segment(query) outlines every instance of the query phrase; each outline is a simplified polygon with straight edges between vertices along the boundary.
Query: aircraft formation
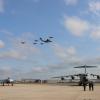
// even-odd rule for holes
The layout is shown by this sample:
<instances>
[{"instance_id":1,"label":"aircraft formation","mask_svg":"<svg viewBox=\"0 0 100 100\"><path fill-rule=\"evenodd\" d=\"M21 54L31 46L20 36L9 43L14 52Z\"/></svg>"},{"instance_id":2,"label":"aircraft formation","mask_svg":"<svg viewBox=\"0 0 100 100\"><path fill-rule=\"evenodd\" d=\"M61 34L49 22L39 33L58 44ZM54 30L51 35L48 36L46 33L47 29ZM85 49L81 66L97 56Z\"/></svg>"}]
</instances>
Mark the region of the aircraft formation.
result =
<instances>
[{"instance_id":1,"label":"aircraft formation","mask_svg":"<svg viewBox=\"0 0 100 100\"><path fill-rule=\"evenodd\" d=\"M41 37L38 39L33 41L33 45L40 44L40 45L47 44L53 42L51 39L54 37L49 36L51 37L49 37L45 39ZM9 87L9 85L13 86L14 82L14 80L8 77L7 79L0 80L0 82L2 85L3 87L6 83ZM27 44L27 41L21 41L19 42L23 45Z\"/></svg>"},{"instance_id":2,"label":"aircraft formation","mask_svg":"<svg viewBox=\"0 0 100 100\"><path fill-rule=\"evenodd\" d=\"M49 37L45 39L41 37L39 39L35 40L34 39L33 45L40 44L40 45L47 44L53 42L52 40L54 37L49 36ZM21 44L26 44L26 41L21 41Z\"/></svg>"}]
</instances>

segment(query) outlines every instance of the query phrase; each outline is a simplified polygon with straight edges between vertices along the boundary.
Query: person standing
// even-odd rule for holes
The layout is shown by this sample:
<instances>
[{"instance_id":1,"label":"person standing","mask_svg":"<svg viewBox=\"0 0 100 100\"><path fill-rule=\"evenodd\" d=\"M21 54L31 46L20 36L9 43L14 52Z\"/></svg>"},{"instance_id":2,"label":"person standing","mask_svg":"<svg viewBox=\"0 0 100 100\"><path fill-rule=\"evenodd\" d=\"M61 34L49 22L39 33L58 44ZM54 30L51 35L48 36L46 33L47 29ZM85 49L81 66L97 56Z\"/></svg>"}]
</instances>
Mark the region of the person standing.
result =
<instances>
[{"instance_id":1,"label":"person standing","mask_svg":"<svg viewBox=\"0 0 100 100\"><path fill-rule=\"evenodd\" d=\"M93 90L92 91L94 90L94 85L93 81L89 81L89 91Z\"/></svg>"},{"instance_id":2,"label":"person standing","mask_svg":"<svg viewBox=\"0 0 100 100\"><path fill-rule=\"evenodd\" d=\"M85 91L86 91L86 87L88 82L88 78L87 80L86 76L83 77L83 82L82 82L84 90Z\"/></svg>"},{"instance_id":3,"label":"person standing","mask_svg":"<svg viewBox=\"0 0 100 100\"><path fill-rule=\"evenodd\" d=\"M87 85L85 81L83 84L84 91L86 91L86 85Z\"/></svg>"}]
</instances>

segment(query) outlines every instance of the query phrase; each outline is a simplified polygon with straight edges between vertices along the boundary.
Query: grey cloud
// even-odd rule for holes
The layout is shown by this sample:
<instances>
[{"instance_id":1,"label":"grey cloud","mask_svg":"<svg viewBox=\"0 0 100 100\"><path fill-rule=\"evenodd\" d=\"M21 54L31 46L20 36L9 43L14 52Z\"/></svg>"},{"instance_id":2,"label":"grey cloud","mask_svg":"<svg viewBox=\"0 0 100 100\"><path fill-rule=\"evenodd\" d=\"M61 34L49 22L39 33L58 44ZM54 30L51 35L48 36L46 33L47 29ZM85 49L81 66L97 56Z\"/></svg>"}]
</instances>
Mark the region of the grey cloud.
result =
<instances>
[{"instance_id":1,"label":"grey cloud","mask_svg":"<svg viewBox=\"0 0 100 100\"><path fill-rule=\"evenodd\" d=\"M100 16L100 1L96 0L92 1L90 1L88 5L89 7L89 11L93 13L98 16Z\"/></svg>"},{"instance_id":2,"label":"grey cloud","mask_svg":"<svg viewBox=\"0 0 100 100\"><path fill-rule=\"evenodd\" d=\"M8 67L1 67L0 70L0 78L5 78L13 76L12 75L12 69L11 68L7 66Z\"/></svg>"},{"instance_id":3,"label":"grey cloud","mask_svg":"<svg viewBox=\"0 0 100 100\"><path fill-rule=\"evenodd\" d=\"M68 5L77 5L78 1L79 0L64 0L67 6Z\"/></svg>"},{"instance_id":4,"label":"grey cloud","mask_svg":"<svg viewBox=\"0 0 100 100\"><path fill-rule=\"evenodd\" d=\"M1 39L0 41L0 48L2 48L6 45L5 44Z\"/></svg>"}]
</instances>

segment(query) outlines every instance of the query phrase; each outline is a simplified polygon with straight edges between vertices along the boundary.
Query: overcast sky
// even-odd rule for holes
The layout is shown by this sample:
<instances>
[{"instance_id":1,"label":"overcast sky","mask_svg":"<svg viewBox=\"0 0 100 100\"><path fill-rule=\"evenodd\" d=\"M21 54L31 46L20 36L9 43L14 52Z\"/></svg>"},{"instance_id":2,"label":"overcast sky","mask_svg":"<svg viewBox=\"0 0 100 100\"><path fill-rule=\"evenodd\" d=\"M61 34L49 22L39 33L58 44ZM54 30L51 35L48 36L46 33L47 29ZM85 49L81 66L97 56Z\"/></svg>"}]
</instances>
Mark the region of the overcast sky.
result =
<instances>
[{"instance_id":1,"label":"overcast sky","mask_svg":"<svg viewBox=\"0 0 100 100\"><path fill-rule=\"evenodd\" d=\"M96 69L89 69L89 72L98 73L100 74L100 19L100 0L0 0L0 78L5 78L9 77L16 78L44 78L42 79L48 78L59 75L66 75L70 74L83 72L83 70L78 69L74 69L73 67L86 64L89 65L96 65L99 67ZM40 45L40 44L33 45L33 43L35 39L39 39L41 37L45 39L49 37L49 36L53 36L52 43ZM25 41L25 44L21 44L21 41Z\"/></svg>"}]
</instances>

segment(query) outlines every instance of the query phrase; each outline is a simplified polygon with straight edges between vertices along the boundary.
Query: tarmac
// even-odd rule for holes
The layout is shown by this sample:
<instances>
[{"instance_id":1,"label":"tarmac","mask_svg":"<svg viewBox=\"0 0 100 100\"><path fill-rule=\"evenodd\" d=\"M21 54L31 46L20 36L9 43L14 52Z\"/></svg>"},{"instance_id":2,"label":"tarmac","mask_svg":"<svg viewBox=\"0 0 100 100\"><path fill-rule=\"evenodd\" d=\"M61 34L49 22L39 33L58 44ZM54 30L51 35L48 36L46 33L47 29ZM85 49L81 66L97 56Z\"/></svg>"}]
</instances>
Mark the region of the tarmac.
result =
<instances>
[{"instance_id":1,"label":"tarmac","mask_svg":"<svg viewBox=\"0 0 100 100\"><path fill-rule=\"evenodd\" d=\"M100 86L94 86L94 91L90 91L89 92L88 85L86 91L83 91L83 87L81 86L67 86L53 85L49 85L45 84L47 85L39 84L41 85L35 84L16 84L13 86L0 86L0 100L100 100Z\"/></svg>"}]
</instances>

